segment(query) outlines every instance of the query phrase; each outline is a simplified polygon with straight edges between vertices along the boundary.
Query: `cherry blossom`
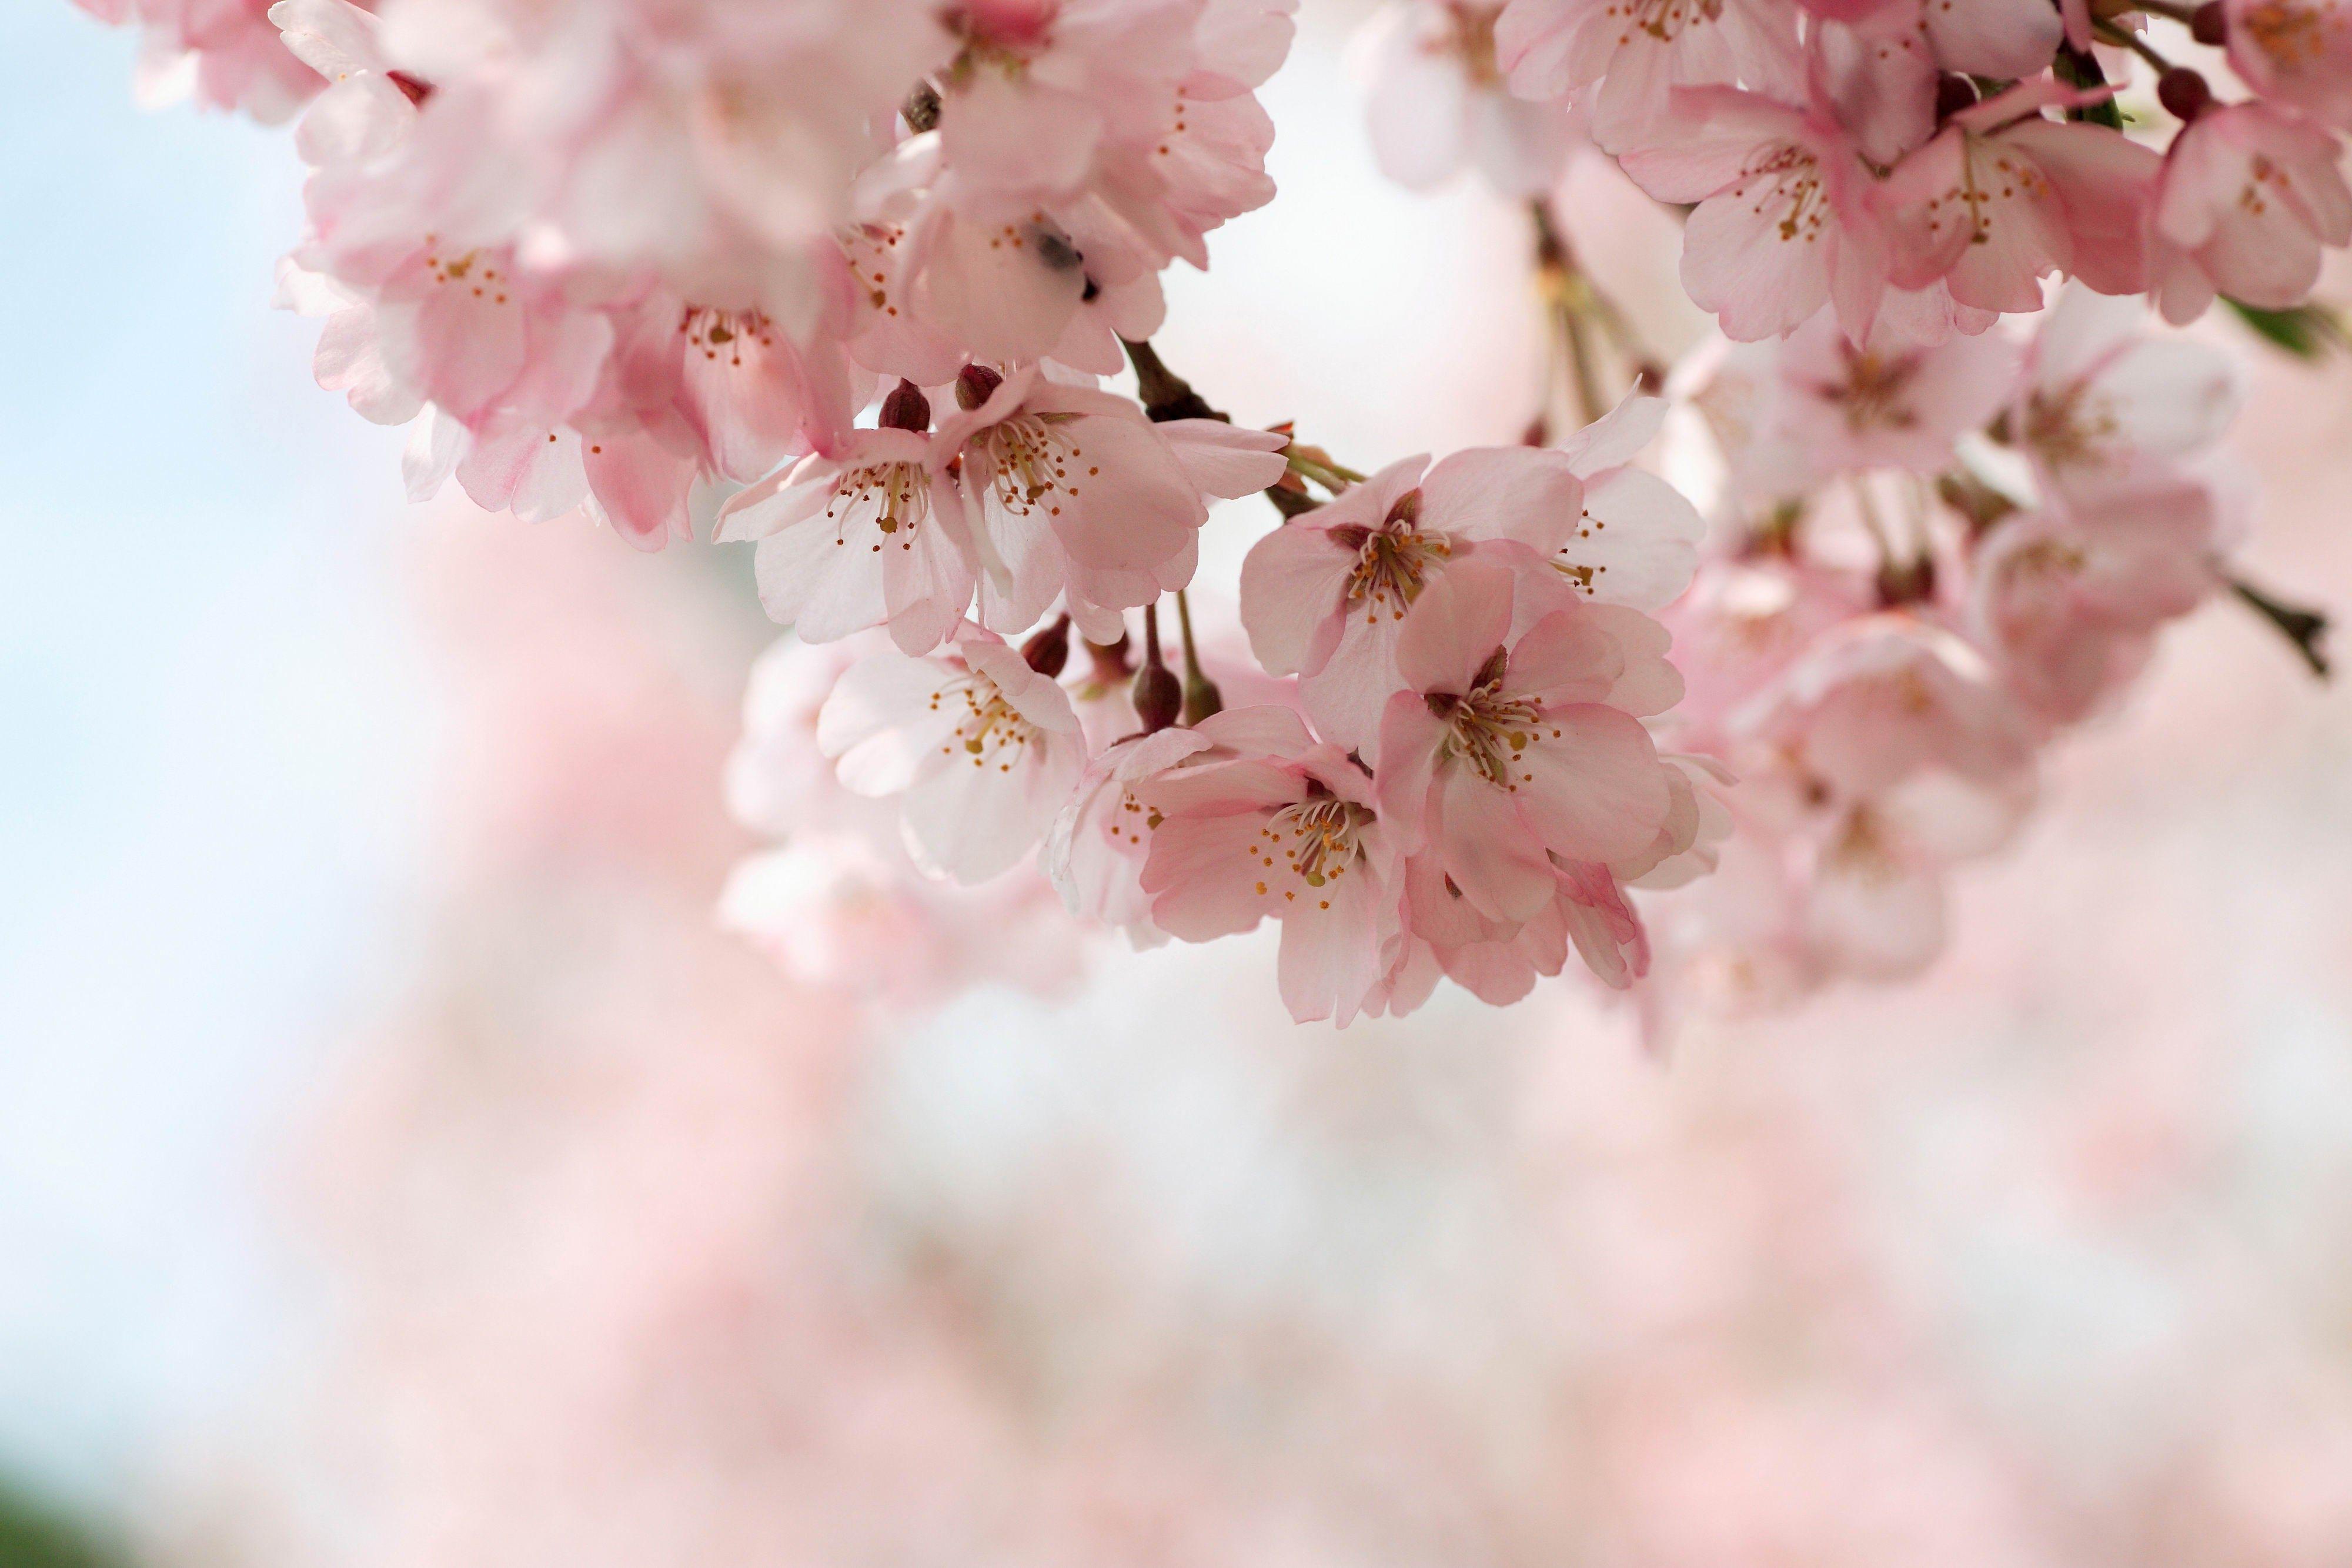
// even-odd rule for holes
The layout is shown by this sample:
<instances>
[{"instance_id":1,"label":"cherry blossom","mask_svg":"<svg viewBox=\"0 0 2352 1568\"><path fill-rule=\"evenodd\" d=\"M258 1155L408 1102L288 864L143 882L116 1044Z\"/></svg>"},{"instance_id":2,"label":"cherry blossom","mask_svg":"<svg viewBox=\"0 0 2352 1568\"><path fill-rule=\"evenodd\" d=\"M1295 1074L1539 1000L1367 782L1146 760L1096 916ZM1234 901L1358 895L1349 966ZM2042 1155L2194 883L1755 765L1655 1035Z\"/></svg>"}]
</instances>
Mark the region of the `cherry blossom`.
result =
<instances>
[{"instance_id":1,"label":"cherry blossom","mask_svg":"<svg viewBox=\"0 0 2352 1568\"><path fill-rule=\"evenodd\" d=\"M2042 305L2041 278L2063 271L2103 293L2134 293L2147 286L2145 221L2159 161L2147 149L2103 125L2046 119L2041 110L2082 97L2046 80L2021 84L1953 115L1933 140L1906 158L1885 181L1883 196L1893 242L1892 280L1902 288L1921 288L1941 281L1958 304L1995 311L2032 311Z\"/></svg>"},{"instance_id":2,"label":"cherry blossom","mask_svg":"<svg viewBox=\"0 0 2352 1568\"><path fill-rule=\"evenodd\" d=\"M1605 150L1617 152L1653 131L1667 114L1671 92L1677 87L1740 84L1783 99L1796 97L1803 81L1794 5L1789 0L1509 0L1496 25L1496 53L1514 91L1531 99L1556 99L1597 82L1590 109L1596 139Z\"/></svg>"},{"instance_id":3,"label":"cherry blossom","mask_svg":"<svg viewBox=\"0 0 2352 1568\"><path fill-rule=\"evenodd\" d=\"M1681 273L1685 288L1697 305L1718 315L1727 336L1748 341L1786 334L1832 303L1849 334L1858 340L1868 334L1887 284L1890 252L1874 202L1875 183L1851 133L1819 108L1802 111L1757 93L1706 88L1677 95L1677 117L1654 138L1624 155L1624 170L1650 194L1663 201L1697 204L1686 225Z\"/></svg>"},{"instance_id":4,"label":"cherry blossom","mask_svg":"<svg viewBox=\"0 0 2352 1568\"><path fill-rule=\"evenodd\" d=\"M2211 446L2236 412L2237 390L2230 361L2213 349L2184 339L2142 334L2145 309L2137 301L2100 296L2070 285L2047 314L2026 356L2026 373L2011 417L2011 430L2047 488L2079 501L2144 483Z\"/></svg>"},{"instance_id":5,"label":"cherry blossom","mask_svg":"<svg viewBox=\"0 0 2352 1568\"><path fill-rule=\"evenodd\" d=\"M2313 125L2262 103L2210 109L2179 132L2166 157L2153 221L2161 243L2156 287L2165 316L2176 323L2195 319L2219 291L2249 305L2277 308L2300 303L2318 278L2322 248L2352 243L2352 194L2336 168L2340 151L2335 139Z\"/></svg>"},{"instance_id":6,"label":"cherry blossom","mask_svg":"<svg viewBox=\"0 0 2352 1568\"><path fill-rule=\"evenodd\" d=\"M1427 847L1449 883L1482 916L1503 921L1529 919L1556 894L1553 862L1610 863L1650 852L1670 813L1666 771L1639 718L1665 709L1680 695L1680 680L1663 661L1664 632L1638 617L1540 593L1535 610L1514 612L1517 575L1502 564L1473 559L1456 565L1419 597L1403 627L1395 650L1404 687L1390 699L1383 715L1380 793L1383 812L1409 854ZM1532 612L1540 617L1515 638L1514 621Z\"/></svg>"},{"instance_id":7,"label":"cherry blossom","mask_svg":"<svg viewBox=\"0 0 2352 1568\"><path fill-rule=\"evenodd\" d=\"M1086 766L1085 745L1067 696L1053 679L1030 669L1018 652L977 628L968 628L929 656L880 653L845 671L820 713L816 738L823 754L836 759L841 784L859 796L899 798L908 846L924 870L969 884L987 882L1034 851Z\"/></svg>"},{"instance_id":8,"label":"cherry blossom","mask_svg":"<svg viewBox=\"0 0 2352 1568\"><path fill-rule=\"evenodd\" d=\"M2263 97L2290 106L2338 129L2352 129L2352 15L2339 0L2224 0L2229 62L2240 78Z\"/></svg>"},{"instance_id":9,"label":"cherry blossom","mask_svg":"<svg viewBox=\"0 0 2352 1568\"><path fill-rule=\"evenodd\" d=\"M1355 68L1365 83L1373 150L1384 173L1412 189L1434 188L1470 164L1493 186L1506 194L1538 195L1556 186L1583 133L1573 114L1515 97L1506 88L1496 54L1495 26L1504 0L1391 0L1365 23L1352 47Z\"/></svg>"},{"instance_id":10,"label":"cherry blossom","mask_svg":"<svg viewBox=\"0 0 2352 1568\"><path fill-rule=\"evenodd\" d=\"M1626 468L1625 462L1654 431L1659 412L1637 401L1559 450L1486 449L1456 454L1431 466L1421 457L1399 462L1262 539L1244 562L1241 582L1242 614L1255 656L1271 674L1300 674L1302 701L1327 737L1373 757L1381 716L1391 693L1402 688L1394 653L1400 625L1423 590L1452 562L1478 551L1500 551L1530 570L1546 561L1590 598L1649 606L1671 598L1687 579L1697 527L1686 503ZM1588 507L1585 474L1599 502Z\"/></svg>"},{"instance_id":11,"label":"cherry blossom","mask_svg":"<svg viewBox=\"0 0 2352 1568\"><path fill-rule=\"evenodd\" d=\"M1129 787L1137 801L1161 819L1152 831L1140 880L1155 925L1183 941L1206 941L1254 928L1269 917L1282 927L1278 975L1281 998L1296 1019L1348 1022L1361 1010L1387 1006L1382 993L1403 942L1402 866L1366 771L1335 746L1316 740L1303 722L1285 710L1244 709L1218 715L1199 727L1221 747Z\"/></svg>"},{"instance_id":12,"label":"cherry blossom","mask_svg":"<svg viewBox=\"0 0 2352 1568\"><path fill-rule=\"evenodd\" d=\"M1791 335L1776 350L1779 390L1773 434L1801 452L1811 474L1821 476L1879 466L1933 473L1949 464L1958 437L1985 424L2011 398L2021 357L2016 348L1997 335L1956 336L1932 347L1916 346L1890 326L1874 332L1859 348L1826 312Z\"/></svg>"},{"instance_id":13,"label":"cherry blossom","mask_svg":"<svg viewBox=\"0 0 2352 1568\"><path fill-rule=\"evenodd\" d=\"M2145 663L2160 623L2192 611L2215 587L2216 515L2212 500L2200 486L2174 484L2131 492L2105 491L2095 505L2019 515L2001 523L1984 542L1976 566L1972 623L2012 688L2053 722L2077 722L2113 698Z\"/></svg>"},{"instance_id":14,"label":"cherry blossom","mask_svg":"<svg viewBox=\"0 0 2352 1568\"><path fill-rule=\"evenodd\" d=\"M1283 437L1203 419L1151 423L1133 402L1106 392L1047 380L1029 366L1004 376L973 366L956 383L964 409L942 423L937 439L947 461L958 462L971 538L986 573L981 587L981 620L992 628L1015 632L1033 625L1059 594L1085 632L1107 643L1122 634L1117 610L1144 604L1189 582L1197 559L1197 532L1208 516L1204 497L1238 497L1264 489L1284 473Z\"/></svg>"},{"instance_id":15,"label":"cherry blossom","mask_svg":"<svg viewBox=\"0 0 2352 1568\"><path fill-rule=\"evenodd\" d=\"M964 530L961 499L927 429L887 427L856 432L829 455L813 455L731 498L721 509L718 539L758 539L755 571L762 601L772 618L809 643L829 642L874 626L887 626L901 653L927 653L953 630L971 605L977 573ZM916 416L928 425L928 408Z\"/></svg>"},{"instance_id":16,"label":"cherry blossom","mask_svg":"<svg viewBox=\"0 0 2352 1568\"><path fill-rule=\"evenodd\" d=\"M404 481L538 521L581 510L644 550L709 534L745 543L761 603L793 635L757 665L728 789L738 817L772 843L730 884L724 918L789 967L853 989L860 949L890 950L962 981L1024 962L1001 924L1034 922L1059 961L1079 925L1152 946L1280 924L1280 992L1301 1020L1411 1011L1446 978L1498 1005L1581 966L1657 1025L1699 990L1788 999L1842 978L1915 975L1939 948L1955 874L2009 840L2068 729L2126 699L2164 628L2230 585L2322 668L2321 621L2231 575L2226 479L2208 456L2235 409L2235 377L2219 348L2146 330L2150 303L2181 324L2221 297L2289 347L2328 319L2302 307L2352 224L2336 131L2352 126L2352 48L2338 0L2228 0L2194 9L2008 0L1388 0L1355 45L1378 161L1414 187L1476 164L1497 195L1532 208L1543 384L1493 383L1524 444L1347 468L1319 444L1360 441L1302 397L1297 429L1231 423L1160 358L1174 263L1207 267L1213 232L1274 198L1264 87L1292 45L1294 0L81 0L105 20L135 23L207 102L300 119L304 227L278 272L280 301L322 320L313 371L369 421L410 426ZM1679 217L1683 293L1716 323L1695 346L1659 300L1612 297ZM1277 512L1228 583L1200 572L1212 504L1264 494ZM2181 30L2236 66L2224 103L2177 40ZM1249 353L1296 358L1321 338L1272 332ZM1601 409L1609 413L1550 445L1563 406Z\"/></svg>"}]
</instances>

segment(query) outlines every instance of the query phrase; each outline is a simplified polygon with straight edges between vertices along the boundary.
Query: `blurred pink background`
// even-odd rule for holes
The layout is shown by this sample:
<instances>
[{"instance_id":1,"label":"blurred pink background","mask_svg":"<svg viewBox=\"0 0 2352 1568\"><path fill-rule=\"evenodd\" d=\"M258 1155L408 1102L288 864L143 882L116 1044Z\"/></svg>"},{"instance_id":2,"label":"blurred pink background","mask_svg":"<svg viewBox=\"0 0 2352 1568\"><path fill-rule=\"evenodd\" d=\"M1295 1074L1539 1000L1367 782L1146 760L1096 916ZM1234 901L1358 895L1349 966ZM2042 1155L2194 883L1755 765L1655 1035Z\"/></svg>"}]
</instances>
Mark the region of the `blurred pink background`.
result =
<instances>
[{"instance_id":1,"label":"blurred pink background","mask_svg":"<svg viewBox=\"0 0 2352 1568\"><path fill-rule=\"evenodd\" d=\"M1501 1013L1451 992L1404 1022L1297 1028L1279 1010L1268 940L1139 955L1089 942L1058 995L982 986L931 1011L891 1010L789 982L712 913L746 835L727 821L719 788L749 661L770 639L733 549L640 555L586 528L401 509L390 442L344 434L344 412L305 384L306 333L274 322L241 398L289 414L233 422L199 483L222 508L275 464L325 475L255 526L373 542L301 558L289 580L365 580L392 629L327 612L290 640L278 603L196 580L268 654L227 661L194 711L306 665L364 673L286 687L295 722L236 736L263 757L375 758L304 787L322 842L362 844L362 913L322 904L311 946L244 928L278 985L324 997L295 1017L256 1017L277 1068L174 1106L240 1154L202 1200L226 1215L244 1335L157 1310L76 1335L57 1326L117 1276L59 1264L78 1211L147 1214L148 1187L79 1198L97 1162L0 1166L14 1255L0 1310L0 1452L120 1521L137 1556L184 1564L2342 1564L2352 1539L2352 695L2315 685L2264 627L2218 604L2171 635L2137 699L2061 748L2032 830L1996 862L1962 874L1955 947L1921 986L1834 994L1790 1017L1701 1026L1664 1062L1640 1052L1630 1016L1565 983ZM1174 279L1167 358L1247 422L1288 419L1350 463L1517 435L1540 374L1517 211L1465 185L1415 198L1378 181L1339 54L1356 7L1308 0L1299 52L1269 92L1283 200L1223 235L1214 274ZM2293 596L2352 610L2352 364L2294 368L2214 325L2259 371L2233 448L2261 489L2247 562ZM1591 264L1663 344L1690 341L1661 217L1581 170L1565 206ZM98 1396L127 1347L188 1333L187 1398L115 1400L105 1440L60 1445L43 1412ZM138 1031L142 1082L177 1071L167 1020L92 1024L59 1005L0 1048L9 1062L85 1062L106 1027ZM218 160L286 198L219 248L241 264L290 233L291 154L242 132ZM222 132L78 98L71 112L141 144ZM1213 524L1203 576L1223 581L1269 514L1232 505ZM265 812L156 828L237 848L284 836ZM67 20L30 41L114 68L113 42ZM65 1112L109 1126L111 1073L92 1068ZM91 764L34 745L24 760L70 789ZM225 370L198 345L173 373L197 385ZM11 469L67 461L23 435ZM52 624L26 667L76 645Z\"/></svg>"}]
</instances>

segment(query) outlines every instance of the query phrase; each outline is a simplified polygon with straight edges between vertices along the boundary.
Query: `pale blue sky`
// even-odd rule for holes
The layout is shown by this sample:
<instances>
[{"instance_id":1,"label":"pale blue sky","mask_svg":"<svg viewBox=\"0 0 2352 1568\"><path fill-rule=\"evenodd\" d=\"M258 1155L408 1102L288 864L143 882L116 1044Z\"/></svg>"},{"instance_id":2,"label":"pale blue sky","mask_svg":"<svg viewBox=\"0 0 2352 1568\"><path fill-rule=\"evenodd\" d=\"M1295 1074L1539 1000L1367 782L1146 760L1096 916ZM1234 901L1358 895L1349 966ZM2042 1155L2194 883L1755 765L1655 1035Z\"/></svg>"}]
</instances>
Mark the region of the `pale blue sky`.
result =
<instances>
[{"instance_id":1,"label":"pale blue sky","mask_svg":"<svg viewBox=\"0 0 2352 1568\"><path fill-rule=\"evenodd\" d=\"M270 1262L261 1199L288 1108L320 1077L339 1038L402 973L407 887L432 733L402 603L397 434L363 425L306 374L315 325L270 310L271 266L299 224L299 172L284 133L185 108L145 114L131 103L131 38L100 28L64 0L11 0L0 8L0 1461L98 1500L131 1488L163 1462L157 1434L184 1434L231 1409L272 1361L297 1310Z\"/></svg>"}]
</instances>

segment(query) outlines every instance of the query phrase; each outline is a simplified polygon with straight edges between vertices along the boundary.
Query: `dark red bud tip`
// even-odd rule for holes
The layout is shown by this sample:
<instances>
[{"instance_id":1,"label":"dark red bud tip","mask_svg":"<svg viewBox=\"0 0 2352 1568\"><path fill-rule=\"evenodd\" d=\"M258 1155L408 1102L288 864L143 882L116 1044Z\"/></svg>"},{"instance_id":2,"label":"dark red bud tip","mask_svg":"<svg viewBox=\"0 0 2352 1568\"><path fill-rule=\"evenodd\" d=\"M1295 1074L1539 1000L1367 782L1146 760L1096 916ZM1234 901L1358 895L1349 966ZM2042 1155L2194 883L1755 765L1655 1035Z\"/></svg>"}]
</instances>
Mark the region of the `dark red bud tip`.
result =
<instances>
[{"instance_id":1,"label":"dark red bud tip","mask_svg":"<svg viewBox=\"0 0 2352 1568\"><path fill-rule=\"evenodd\" d=\"M2210 0L2192 13L2189 26L2192 37L2200 45L2218 47L2226 45L2229 31L2227 13L2222 0Z\"/></svg>"},{"instance_id":2,"label":"dark red bud tip","mask_svg":"<svg viewBox=\"0 0 2352 1568\"><path fill-rule=\"evenodd\" d=\"M434 89L431 84L401 70L394 69L386 72L386 78L415 106L422 107Z\"/></svg>"},{"instance_id":3,"label":"dark red bud tip","mask_svg":"<svg viewBox=\"0 0 2352 1568\"><path fill-rule=\"evenodd\" d=\"M1144 733L1158 733L1177 722L1184 701L1181 680L1163 664L1147 664L1137 675L1132 690L1132 701Z\"/></svg>"},{"instance_id":4,"label":"dark red bud tip","mask_svg":"<svg viewBox=\"0 0 2352 1568\"><path fill-rule=\"evenodd\" d=\"M2158 82L2158 97L2163 108L2185 123L2192 122L2212 104L2210 89L2204 78L2195 69L2174 68L2164 72Z\"/></svg>"},{"instance_id":5,"label":"dark red bud tip","mask_svg":"<svg viewBox=\"0 0 2352 1568\"><path fill-rule=\"evenodd\" d=\"M1957 73L1946 72L1939 75L1937 86L1936 116L1938 122L1976 104L1980 97L1976 85L1969 77Z\"/></svg>"},{"instance_id":6,"label":"dark red bud tip","mask_svg":"<svg viewBox=\"0 0 2352 1568\"><path fill-rule=\"evenodd\" d=\"M1021 647L1023 657L1032 670L1049 678L1058 677L1066 664L1070 651L1069 634L1070 618L1065 614L1049 625L1032 635Z\"/></svg>"},{"instance_id":7,"label":"dark red bud tip","mask_svg":"<svg viewBox=\"0 0 2352 1568\"><path fill-rule=\"evenodd\" d=\"M968 411L979 409L1003 383L1003 378L1001 373L986 366L975 363L966 365L957 377L955 391L959 405Z\"/></svg>"},{"instance_id":8,"label":"dark red bud tip","mask_svg":"<svg viewBox=\"0 0 2352 1568\"><path fill-rule=\"evenodd\" d=\"M910 382L902 379L894 390L885 397L880 414L880 423L885 427L920 433L929 432L931 420L931 408L925 394Z\"/></svg>"}]
</instances>

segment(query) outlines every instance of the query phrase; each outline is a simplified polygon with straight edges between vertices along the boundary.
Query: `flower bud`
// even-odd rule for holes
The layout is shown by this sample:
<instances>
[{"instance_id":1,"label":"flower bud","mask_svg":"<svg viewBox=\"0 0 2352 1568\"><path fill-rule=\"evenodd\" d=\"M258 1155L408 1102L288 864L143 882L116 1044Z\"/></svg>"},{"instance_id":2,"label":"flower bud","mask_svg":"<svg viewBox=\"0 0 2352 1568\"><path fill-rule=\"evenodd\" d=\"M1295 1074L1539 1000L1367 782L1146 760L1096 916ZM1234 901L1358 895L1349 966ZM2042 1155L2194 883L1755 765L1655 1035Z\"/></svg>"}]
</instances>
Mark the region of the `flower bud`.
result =
<instances>
[{"instance_id":1,"label":"flower bud","mask_svg":"<svg viewBox=\"0 0 2352 1568\"><path fill-rule=\"evenodd\" d=\"M1023 645L1021 651L1023 657L1032 670L1049 678L1058 677L1066 664L1070 652L1069 636L1070 617L1065 614L1030 637Z\"/></svg>"},{"instance_id":2,"label":"flower bud","mask_svg":"<svg viewBox=\"0 0 2352 1568\"><path fill-rule=\"evenodd\" d=\"M1137 675L1132 689L1132 702L1145 734L1156 733L1172 726L1181 715L1184 695L1181 681L1163 663L1147 663Z\"/></svg>"},{"instance_id":3,"label":"flower bud","mask_svg":"<svg viewBox=\"0 0 2352 1568\"><path fill-rule=\"evenodd\" d=\"M2226 46L2229 32L2227 14L2223 0L2210 0L2192 14L2189 24L2190 34L2198 44L2217 47Z\"/></svg>"},{"instance_id":4,"label":"flower bud","mask_svg":"<svg viewBox=\"0 0 2352 1568\"><path fill-rule=\"evenodd\" d=\"M2158 98L2163 107L2185 124L2192 122L2211 104L2211 93L2205 78L2196 69L2175 68L2164 72L2158 82Z\"/></svg>"},{"instance_id":5,"label":"flower bud","mask_svg":"<svg viewBox=\"0 0 2352 1568\"><path fill-rule=\"evenodd\" d=\"M880 413L880 423L885 427L919 433L929 432L931 421L931 408L925 394L911 382L902 379L884 401Z\"/></svg>"},{"instance_id":6,"label":"flower bud","mask_svg":"<svg viewBox=\"0 0 2352 1568\"><path fill-rule=\"evenodd\" d=\"M1223 706L1221 689L1203 673L1196 668L1188 671L1182 685L1183 705L1182 716L1186 725L1196 725L1222 711Z\"/></svg>"},{"instance_id":7,"label":"flower bud","mask_svg":"<svg viewBox=\"0 0 2352 1568\"><path fill-rule=\"evenodd\" d=\"M987 366L974 363L966 365L958 374L955 389L958 404L966 411L980 409L1003 383L1003 374Z\"/></svg>"}]
</instances>

